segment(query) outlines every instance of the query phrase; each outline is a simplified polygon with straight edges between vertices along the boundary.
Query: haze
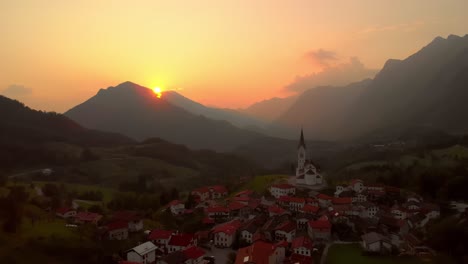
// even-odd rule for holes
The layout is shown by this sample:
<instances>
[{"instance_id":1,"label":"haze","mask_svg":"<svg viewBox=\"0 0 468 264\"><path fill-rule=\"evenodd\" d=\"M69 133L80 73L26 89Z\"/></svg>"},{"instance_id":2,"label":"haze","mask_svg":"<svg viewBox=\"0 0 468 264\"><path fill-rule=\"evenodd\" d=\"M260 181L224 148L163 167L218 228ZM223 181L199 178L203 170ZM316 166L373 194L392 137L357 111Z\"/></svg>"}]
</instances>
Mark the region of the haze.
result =
<instances>
[{"instance_id":1,"label":"haze","mask_svg":"<svg viewBox=\"0 0 468 264\"><path fill-rule=\"evenodd\" d=\"M200 1L46 1L1 1L0 6L0 33L2 37L2 48L0 52L0 93L19 100L36 109L63 112L95 94L97 90L129 80L150 87L160 87L167 90L175 89L184 95L204 104L232 108L244 107L256 101L273 97L282 97L294 94L316 85L342 85L368 77L372 77L388 58L406 58L436 37L451 34L466 34L468 27L466 19L467 1L332 1Z\"/></svg>"}]
</instances>

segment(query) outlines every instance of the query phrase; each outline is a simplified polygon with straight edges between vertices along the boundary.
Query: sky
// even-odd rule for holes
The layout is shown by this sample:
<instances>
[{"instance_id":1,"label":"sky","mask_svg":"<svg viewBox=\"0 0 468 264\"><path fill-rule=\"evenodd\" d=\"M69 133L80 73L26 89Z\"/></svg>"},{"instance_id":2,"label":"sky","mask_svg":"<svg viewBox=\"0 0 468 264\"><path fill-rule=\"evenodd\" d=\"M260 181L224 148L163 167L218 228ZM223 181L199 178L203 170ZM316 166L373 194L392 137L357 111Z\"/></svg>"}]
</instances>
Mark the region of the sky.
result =
<instances>
[{"instance_id":1,"label":"sky","mask_svg":"<svg viewBox=\"0 0 468 264\"><path fill-rule=\"evenodd\" d=\"M389 58L403 59L414 53L438 36L446 37L450 34L463 35L468 34L468 0L333 0L328 1L302 0L170 0L165 1L153 0L126 1L114 0L86 0L74 1L52 0L17 0L13 1L0 1L0 94L19 100L32 108L49 111L63 112L95 95L99 89L117 85L125 81L131 81L151 88L160 87L164 90L175 90L192 99L210 106L240 108L264 99L293 95L317 85L339 85L373 76Z\"/></svg>"}]
</instances>

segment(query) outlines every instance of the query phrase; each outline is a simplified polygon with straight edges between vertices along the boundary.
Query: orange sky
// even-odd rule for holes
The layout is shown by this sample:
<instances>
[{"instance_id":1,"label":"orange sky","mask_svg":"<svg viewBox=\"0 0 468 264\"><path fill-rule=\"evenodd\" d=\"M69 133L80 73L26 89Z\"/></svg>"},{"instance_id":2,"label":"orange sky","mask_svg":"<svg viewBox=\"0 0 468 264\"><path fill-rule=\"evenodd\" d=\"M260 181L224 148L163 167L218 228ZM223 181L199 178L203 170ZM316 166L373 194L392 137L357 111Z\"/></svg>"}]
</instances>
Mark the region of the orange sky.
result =
<instances>
[{"instance_id":1,"label":"orange sky","mask_svg":"<svg viewBox=\"0 0 468 264\"><path fill-rule=\"evenodd\" d=\"M127 80L149 87L159 86L165 89L179 89L182 94L206 104L233 108L246 106L253 102L271 97L292 94L283 88L293 82L295 78L347 64L353 56L369 69L380 69L387 58L405 58L439 35L445 37L450 34L468 34L468 20L465 13L468 8L468 0L411 0L376 0L306 1L243 0L221 1L188 0L106 1L20 0L0 2L0 32L1 36L0 63L0 93L20 100L37 109L62 112L94 95L98 89L116 85Z\"/></svg>"}]
</instances>

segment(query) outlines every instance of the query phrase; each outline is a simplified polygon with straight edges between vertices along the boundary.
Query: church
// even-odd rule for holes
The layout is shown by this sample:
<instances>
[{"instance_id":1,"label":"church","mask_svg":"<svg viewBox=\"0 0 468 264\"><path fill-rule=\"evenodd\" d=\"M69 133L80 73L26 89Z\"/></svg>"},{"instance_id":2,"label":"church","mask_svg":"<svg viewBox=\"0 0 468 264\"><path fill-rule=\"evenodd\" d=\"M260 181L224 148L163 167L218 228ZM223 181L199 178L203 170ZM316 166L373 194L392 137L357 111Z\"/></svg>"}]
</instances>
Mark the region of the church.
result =
<instances>
[{"instance_id":1,"label":"church","mask_svg":"<svg viewBox=\"0 0 468 264\"><path fill-rule=\"evenodd\" d=\"M303 132L302 128L297 152L298 158L298 164L296 170L296 184L313 186L316 185L323 185L323 177L318 171L316 167L309 158L307 160L306 147Z\"/></svg>"}]
</instances>

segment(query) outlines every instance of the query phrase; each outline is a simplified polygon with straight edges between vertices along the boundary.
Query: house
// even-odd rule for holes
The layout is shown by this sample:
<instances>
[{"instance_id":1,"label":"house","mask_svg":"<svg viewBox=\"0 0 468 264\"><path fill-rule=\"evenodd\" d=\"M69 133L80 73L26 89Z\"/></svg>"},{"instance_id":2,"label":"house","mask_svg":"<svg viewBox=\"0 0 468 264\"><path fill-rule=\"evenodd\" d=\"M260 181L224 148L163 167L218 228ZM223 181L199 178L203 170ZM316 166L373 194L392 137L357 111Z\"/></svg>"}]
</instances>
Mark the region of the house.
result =
<instances>
[{"instance_id":1,"label":"house","mask_svg":"<svg viewBox=\"0 0 468 264\"><path fill-rule=\"evenodd\" d=\"M379 224L386 232L393 233L401 235L404 235L408 233L409 229L410 228L407 220L395 219L394 217L385 215L381 215L379 218Z\"/></svg>"},{"instance_id":2,"label":"house","mask_svg":"<svg viewBox=\"0 0 468 264\"><path fill-rule=\"evenodd\" d=\"M365 190L365 187L363 181L359 179L352 179L349 185L353 191L354 190L356 193L360 193Z\"/></svg>"},{"instance_id":3,"label":"house","mask_svg":"<svg viewBox=\"0 0 468 264\"><path fill-rule=\"evenodd\" d=\"M289 209L292 211L297 212L301 211L305 204L305 199L300 197L290 197L289 202Z\"/></svg>"},{"instance_id":4,"label":"house","mask_svg":"<svg viewBox=\"0 0 468 264\"><path fill-rule=\"evenodd\" d=\"M205 201L209 199L210 199L210 191L209 187L202 187L197 189L196 189L191 192L191 195L195 197L197 201Z\"/></svg>"},{"instance_id":5,"label":"house","mask_svg":"<svg viewBox=\"0 0 468 264\"><path fill-rule=\"evenodd\" d=\"M184 213L185 209L185 204L179 200L172 200L168 205L170 210L173 215L180 215Z\"/></svg>"},{"instance_id":6,"label":"house","mask_svg":"<svg viewBox=\"0 0 468 264\"><path fill-rule=\"evenodd\" d=\"M285 183L280 183L282 184L275 184L271 186L270 186L269 190L272 196L276 198L277 199L282 196L294 195L296 192L296 188L293 186L289 184Z\"/></svg>"},{"instance_id":7,"label":"house","mask_svg":"<svg viewBox=\"0 0 468 264\"><path fill-rule=\"evenodd\" d=\"M241 191L235 194L234 197L244 197L251 198L254 193L252 190L245 190Z\"/></svg>"},{"instance_id":8,"label":"house","mask_svg":"<svg viewBox=\"0 0 468 264\"><path fill-rule=\"evenodd\" d=\"M237 253L236 257L235 264L253 263L258 264L282 264L284 260L285 256L285 251L284 247L278 247L273 244L264 241L258 240L248 247L240 248Z\"/></svg>"},{"instance_id":9,"label":"house","mask_svg":"<svg viewBox=\"0 0 468 264\"><path fill-rule=\"evenodd\" d=\"M255 233L259 227L255 221L255 219L252 220L246 223L241 227L240 227L238 231L239 231L240 239L241 239L250 244L253 242L253 237Z\"/></svg>"},{"instance_id":10,"label":"house","mask_svg":"<svg viewBox=\"0 0 468 264\"><path fill-rule=\"evenodd\" d=\"M151 231L147 239L160 248L165 251L167 250L167 246L170 239L173 233L173 231L167 230L160 230L156 229Z\"/></svg>"},{"instance_id":11,"label":"house","mask_svg":"<svg viewBox=\"0 0 468 264\"><path fill-rule=\"evenodd\" d=\"M352 201L352 198L350 197L332 197L332 204L335 205L351 205Z\"/></svg>"},{"instance_id":12,"label":"house","mask_svg":"<svg viewBox=\"0 0 468 264\"><path fill-rule=\"evenodd\" d=\"M377 213L379 212L379 208L376 204L369 202L365 202L360 204L363 208L362 212L361 210L360 213L360 217L365 218L372 218L376 217Z\"/></svg>"},{"instance_id":13,"label":"house","mask_svg":"<svg viewBox=\"0 0 468 264\"><path fill-rule=\"evenodd\" d=\"M127 251L127 260L130 261L139 263L143 264L147 264L154 263L156 260L156 251L157 247L152 242L148 241L148 242L143 243Z\"/></svg>"},{"instance_id":14,"label":"house","mask_svg":"<svg viewBox=\"0 0 468 264\"><path fill-rule=\"evenodd\" d=\"M226 188L226 187L219 185L215 186L213 186L209 187L210 195L211 195L211 199L220 199L225 197L228 195L228 191Z\"/></svg>"},{"instance_id":15,"label":"house","mask_svg":"<svg viewBox=\"0 0 468 264\"><path fill-rule=\"evenodd\" d=\"M248 205L245 204L237 201L233 201L228 205L228 209L231 217L238 217L246 214L249 212L249 208Z\"/></svg>"},{"instance_id":16,"label":"house","mask_svg":"<svg viewBox=\"0 0 468 264\"><path fill-rule=\"evenodd\" d=\"M129 231L128 224L126 221L115 221L113 222L112 222L107 225L107 229L108 239L111 240L124 240L128 238Z\"/></svg>"},{"instance_id":17,"label":"house","mask_svg":"<svg viewBox=\"0 0 468 264\"><path fill-rule=\"evenodd\" d=\"M440 208L437 204L425 203L421 205L421 212L425 214L427 218L432 219L436 219L440 217Z\"/></svg>"},{"instance_id":18,"label":"house","mask_svg":"<svg viewBox=\"0 0 468 264\"><path fill-rule=\"evenodd\" d=\"M291 243L293 238L294 238L296 231L296 224L292 221L288 220L278 225L275 229L275 239L276 241L280 241L284 240L288 242L289 243Z\"/></svg>"},{"instance_id":19,"label":"house","mask_svg":"<svg viewBox=\"0 0 468 264\"><path fill-rule=\"evenodd\" d=\"M329 240L331 235L331 229L332 225L327 216L323 216L316 220L312 220L308 222L308 231L309 237L313 238L315 240Z\"/></svg>"},{"instance_id":20,"label":"house","mask_svg":"<svg viewBox=\"0 0 468 264\"><path fill-rule=\"evenodd\" d=\"M283 263L288 264L314 264L312 256L306 256L294 253L289 257L290 258Z\"/></svg>"},{"instance_id":21,"label":"house","mask_svg":"<svg viewBox=\"0 0 468 264\"><path fill-rule=\"evenodd\" d=\"M128 228L129 232L135 232L143 230L144 226L143 223L143 219L137 212L133 211L118 211L113 213L112 217L112 221L124 221L128 223Z\"/></svg>"},{"instance_id":22,"label":"house","mask_svg":"<svg viewBox=\"0 0 468 264\"><path fill-rule=\"evenodd\" d=\"M378 233L374 232L370 232L365 234L361 236L362 240L362 246L365 252L378 253L384 254L391 253L392 246L390 240L384 236Z\"/></svg>"},{"instance_id":23,"label":"house","mask_svg":"<svg viewBox=\"0 0 468 264\"><path fill-rule=\"evenodd\" d=\"M273 206L268 207L268 213L270 217L272 217L277 215L279 216L288 213L287 210L283 209L283 208L276 205L271 205Z\"/></svg>"},{"instance_id":24,"label":"house","mask_svg":"<svg viewBox=\"0 0 468 264\"><path fill-rule=\"evenodd\" d=\"M325 194L321 194L321 193L317 195L318 202L320 207L323 208L327 208L332 205L332 201L334 197Z\"/></svg>"},{"instance_id":25,"label":"house","mask_svg":"<svg viewBox=\"0 0 468 264\"><path fill-rule=\"evenodd\" d=\"M211 206L205 209L205 211L209 218L215 219L219 219L228 218L229 216L229 209L223 206L215 205L217 206Z\"/></svg>"},{"instance_id":26,"label":"house","mask_svg":"<svg viewBox=\"0 0 468 264\"><path fill-rule=\"evenodd\" d=\"M73 208L67 207L62 207L56 210L56 215L64 219L72 218L76 216L77 212Z\"/></svg>"},{"instance_id":27,"label":"house","mask_svg":"<svg viewBox=\"0 0 468 264\"><path fill-rule=\"evenodd\" d=\"M312 256L313 248L313 243L311 239L307 236L299 236L301 237L297 237L292 241L291 246L291 250L292 250L294 254L296 254L304 256Z\"/></svg>"},{"instance_id":28,"label":"house","mask_svg":"<svg viewBox=\"0 0 468 264\"><path fill-rule=\"evenodd\" d=\"M320 209L318 206L315 206L310 204L306 204L298 211L305 214L314 215L316 215Z\"/></svg>"},{"instance_id":29,"label":"house","mask_svg":"<svg viewBox=\"0 0 468 264\"><path fill-rule=\"evenodd\" d=\"M195 245L197 244L193 234L187 233L178 233L176 234L172 234L167 244L167 252L170 253L177 251L183 250L189 247L190 246Z\"/></svg>"},{"instance_id":30,"label":"house","mask_svg":"<svg viewBox=\"0 0 468 264\"><path fill-rule=\"evenodd\" d=\"M75 223L80 224L92 224L97 225L101 219L102 217L103 216L97 213L87 212L80 212L75 215Z\"/></svg>"},{"instance_id":31,"label":"house","mask_svg":"<svg viewBox=\"0 0 468 264\"><path fill-rule=\"evenodd\" d=\"M306 230L307 228L307 223L311 220L313 219L313 215L305 213L298 213L297 215L296 213L296 218L297 230Z\"/></svg>"},{"instance_id":32,"label":"house","mask_svg":"<svg viewBox=\"0 0 468 264\"><path fill-rule=\"evenodd\" d=\"M393 206L391 209L391 213L395 219L397 219L402 220L407 218L408 216L408 212L405 208L398 206Z\"/></svg>"},{"instance_id":33,"label":"house","mask_svg":"<svg viewBox=\"0 0 468 264\"><path fill-rule=\"evenodd\" d=\"M217 247L223 248L230 247L231 247L235 240L238 229L241 227L241 222L238 220L234 220L229 222L221 224L217 226L212 229L212 233L214 238L213 244Z\"/></svg>"},{"instance_id":34,"label":"house","mask_svg":"<svg viewBox=\"0 0 468 264\"><path fill-rule=\"evenodd\" d=\"M199 247L193 246L182 251L183 254L185 255L186 259L184 263L187 264L199 264L204 263L203 258L205 254L205 251Z\"/></svg>"}]
</instances>

